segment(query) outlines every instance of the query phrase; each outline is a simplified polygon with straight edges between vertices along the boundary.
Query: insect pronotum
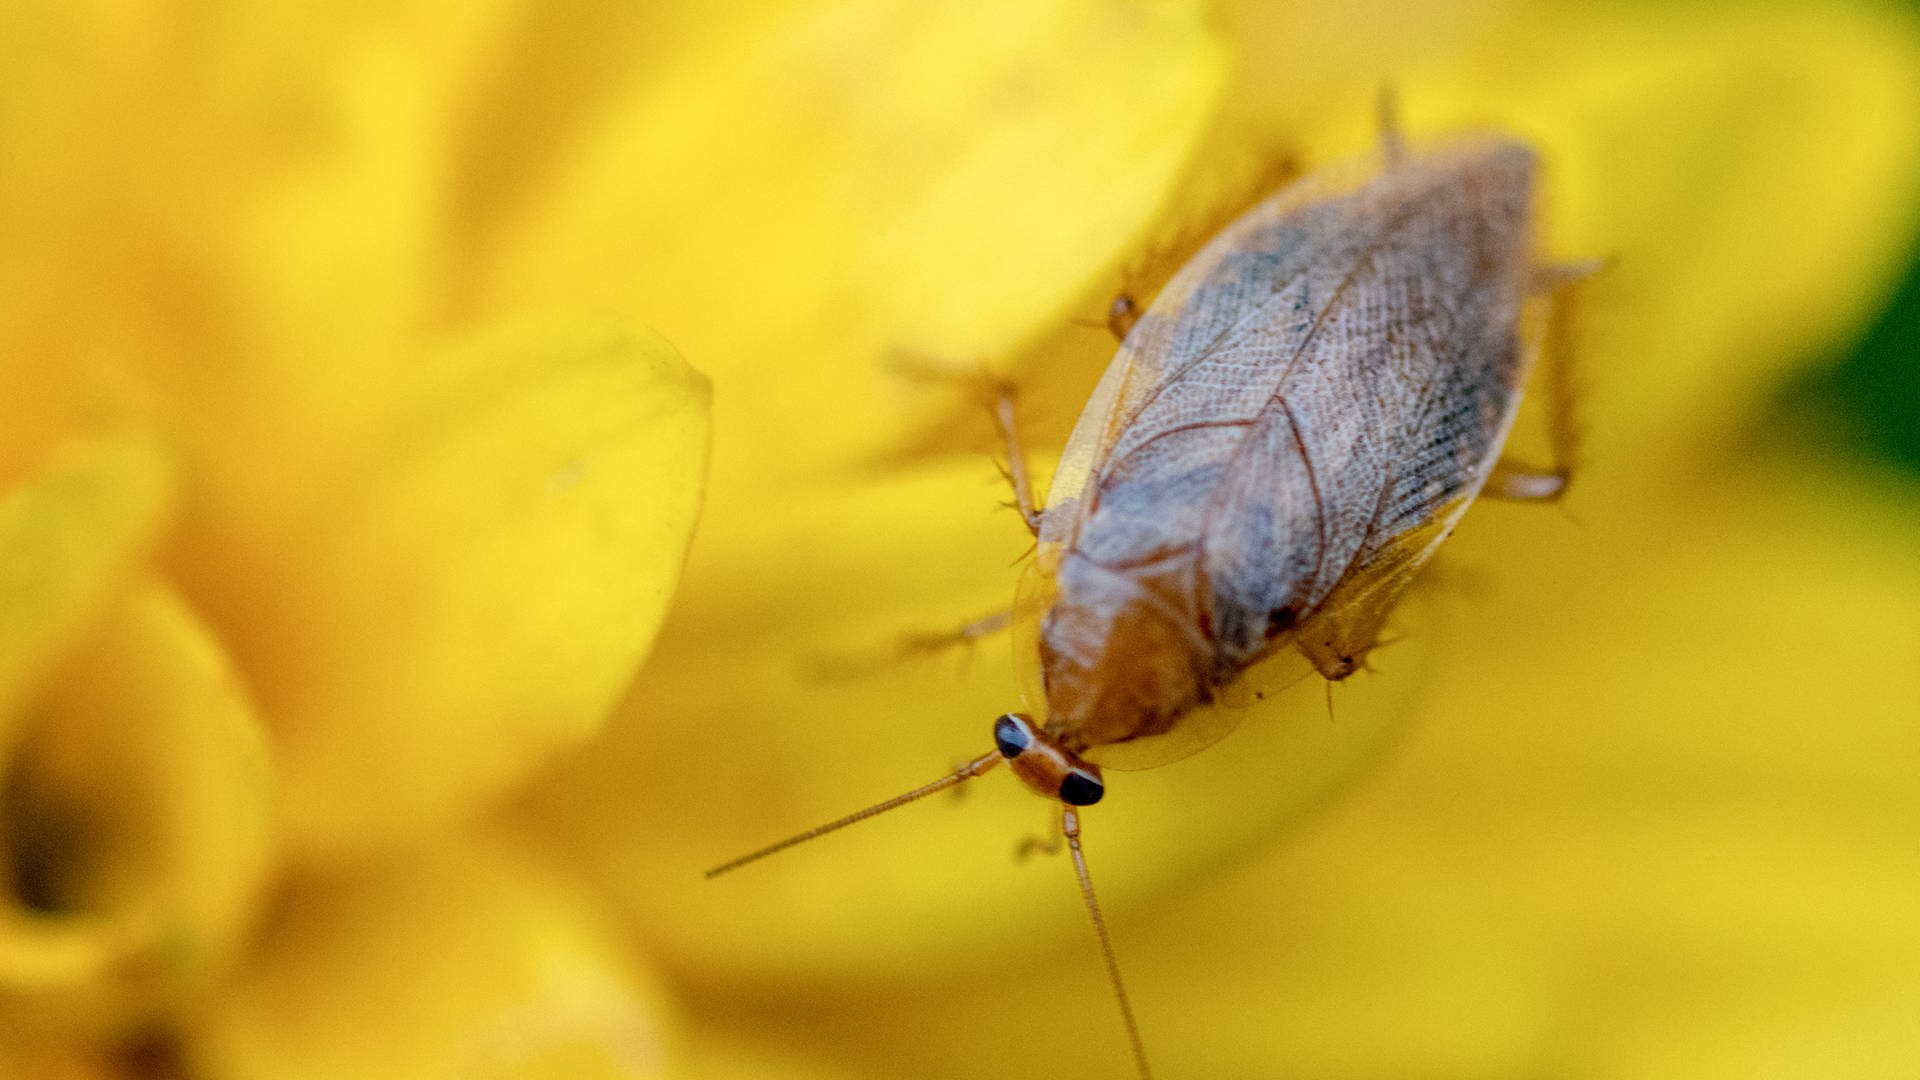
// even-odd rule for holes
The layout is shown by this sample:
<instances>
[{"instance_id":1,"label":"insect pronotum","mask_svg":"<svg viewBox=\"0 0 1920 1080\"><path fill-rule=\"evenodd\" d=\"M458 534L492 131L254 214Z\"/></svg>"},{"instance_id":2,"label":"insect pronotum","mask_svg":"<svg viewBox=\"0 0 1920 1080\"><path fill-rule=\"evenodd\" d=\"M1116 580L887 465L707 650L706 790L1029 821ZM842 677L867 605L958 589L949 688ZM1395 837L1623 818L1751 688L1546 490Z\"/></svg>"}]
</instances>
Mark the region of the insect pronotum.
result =
<instances>
[{"instance_id":1,"label":"insect pronotum","mask_svg":"<svg viewBox=\"0 0 1920 1080\"><path fill-rule=\"evenodd\" d=\"M1007 391L1002 390L994 416L1009 445L1015 499L1039 543L1013 608L1019 648L1035 677L1026 698L1034 712L1009 712L993 721L994 749L924 786L713 868L711 877L1006 766L1035 793L1061 804L1061 826L1142 1079L1151 1072L1081 847L1081 810L1104 796L1102 767L1145 768L1177 759L1225 735L1233 721L1215 704L1266 662L1292 656L1334 682L1355 672L1401 597L1478 493L1525 499L1555 499L1569 480L1573 433L1565 378L1548 380L1554 467L1530 469L1500 457L1536 355L1536 298L1557 318L1560 289L1593 267L1536 263L1532 235L1535 154L1524 144L1495 134L1462 138L1417 154L1404 149L1390 122L1377 156L1311 172L1245 212L1200 249L1138 317L1131 298L1116 299L1111 318L1125 338L1068 440L1044 510L1035 505Z\"/></svg>"}]
</instances>

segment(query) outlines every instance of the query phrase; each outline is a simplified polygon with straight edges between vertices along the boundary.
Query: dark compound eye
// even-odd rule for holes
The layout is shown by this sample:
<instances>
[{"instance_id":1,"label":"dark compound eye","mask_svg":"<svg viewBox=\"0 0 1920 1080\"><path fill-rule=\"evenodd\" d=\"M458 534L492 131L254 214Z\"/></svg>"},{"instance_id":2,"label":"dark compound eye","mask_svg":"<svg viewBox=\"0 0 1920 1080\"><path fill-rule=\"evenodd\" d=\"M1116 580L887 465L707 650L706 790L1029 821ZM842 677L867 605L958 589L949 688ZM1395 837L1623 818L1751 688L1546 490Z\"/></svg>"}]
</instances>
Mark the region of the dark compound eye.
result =
<instances>
[{"instance_id":1,"label":"dark compound eye","mask_svg":"<svg viewBox=\"0 0 1920 1080\"><path fill-rule=\"evenodd\" d=\"M1006 714L998 719L994 728L994 739L998 750L1006 758L1014 758L1031 746L1031 734L1022 718L1014 714Z\"/></svg>"},{"instance_id":2,"label":"dark compound eye","mask_svg":"<svg viewBox=\"0 0 1920 1080\"><path fill-rule=\"evenodd\" d=\"M1077 770L1067 774L1060 784L1059 797L1063 803L1075 806L1087 806L1098 802L1104 796L1104 785L1098 778Z\"/></svg>"}]
</instances>

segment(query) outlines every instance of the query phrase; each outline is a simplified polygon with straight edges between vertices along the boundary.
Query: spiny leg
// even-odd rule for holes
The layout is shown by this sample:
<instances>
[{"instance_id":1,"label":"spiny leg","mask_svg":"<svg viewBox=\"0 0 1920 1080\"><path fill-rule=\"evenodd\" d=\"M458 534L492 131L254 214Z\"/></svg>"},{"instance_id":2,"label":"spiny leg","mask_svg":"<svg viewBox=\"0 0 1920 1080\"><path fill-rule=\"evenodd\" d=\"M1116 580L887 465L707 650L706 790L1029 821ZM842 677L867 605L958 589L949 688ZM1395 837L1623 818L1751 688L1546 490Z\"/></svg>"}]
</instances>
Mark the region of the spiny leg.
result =
<instances>
[{"instance_id":1,"label":"spiny leg","mask_svg":"<svg viewBox=\"0 0 1920 1080\"><path fill-rule=\"evenodd\" d=\"M1495 464L1483 490L1488 496L1512 501L1555 501L1564 495L1572 479L1581 453L1573 357L1578 284L1603 267L1598 260L1550 265L1535 271L1532 289L1550 294L1540 356L1541 388L1547 411L1550 466L1544 469L1504 457Z\"/></svg>"},{"instance_id":2,"label":"spiny leg","mask_svg":"<svg viewBox=\"0 0 1920 1080\"><path fill-rule=\"evenodd\" d=\"M995 425L1006 445L1007 463L1005 473L1014 493L1015 507L1032 535L1039 537L1043 512L1035 496L1025 447L1019 435L1016 390L1011 380L995 379L990 410Z\"/></svg>"},{"instance_id":3,"label":"spiny leg","mask_svg":"<svg viewBox=\"0 0 1920 1080\"><path fill-rule=\"evenodd\" d=\"M927 357L896 353L889 361L890 368L903 376L927 382L940 382L958 386L986 407L996 429L1006 444L1008 460L1002 471L1013 489L1016 508L1032 534L1038 537L1042 512L1035 496L1025 448L1019 433L1016 385L1012 380L981 367L970 370L960 370Z\"/></svg>"}]
</instances>

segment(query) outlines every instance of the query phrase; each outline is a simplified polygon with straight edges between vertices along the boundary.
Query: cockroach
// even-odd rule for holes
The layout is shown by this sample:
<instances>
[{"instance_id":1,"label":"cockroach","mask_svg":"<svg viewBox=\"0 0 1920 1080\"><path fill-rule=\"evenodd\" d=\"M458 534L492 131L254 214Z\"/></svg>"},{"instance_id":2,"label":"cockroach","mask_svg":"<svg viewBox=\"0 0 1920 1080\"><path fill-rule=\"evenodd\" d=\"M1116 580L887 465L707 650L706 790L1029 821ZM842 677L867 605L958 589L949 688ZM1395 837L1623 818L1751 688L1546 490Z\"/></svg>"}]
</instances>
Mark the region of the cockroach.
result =
<instances>
[{"instance_id":1,"label":"cockroach","mask_svg":"<svg viewBox=\"0 0 1920 1080\"><path fill-rule=\"evenodd\" d=\"M1534 500L1559 497L1569 481L1574 427L1565 377L1549 379L1553 467L1525 468L1500 456L1536 358L1551 353L1562 287L1591 271L1591 265L1536 262L1533 233L1536 154L1525 144L1500 135L1467 136L1414 154L1388 122L1378 154L1307 174L1235 218L1177 272L1143 312L1125 295L1109 311L1124 340L1069 437L1043 509L1036 502L1017 431L1011 389L1000 391L993 417L1008 445L1015 502L1038 541L1012 610L1028 708L993 721L993 749L933 782L714 868L711 877L1006 766L1034 792L1061 805L1061 826L1141 1078L1151 1071L1081 847L1081 810L1104 797L1103 768L1149 768L1192 753L1230 731L1234 690L1276 660L1303 661L1332 683L1356 672L1400 598L1479 493Z\"/></svg>"}]
</instances>

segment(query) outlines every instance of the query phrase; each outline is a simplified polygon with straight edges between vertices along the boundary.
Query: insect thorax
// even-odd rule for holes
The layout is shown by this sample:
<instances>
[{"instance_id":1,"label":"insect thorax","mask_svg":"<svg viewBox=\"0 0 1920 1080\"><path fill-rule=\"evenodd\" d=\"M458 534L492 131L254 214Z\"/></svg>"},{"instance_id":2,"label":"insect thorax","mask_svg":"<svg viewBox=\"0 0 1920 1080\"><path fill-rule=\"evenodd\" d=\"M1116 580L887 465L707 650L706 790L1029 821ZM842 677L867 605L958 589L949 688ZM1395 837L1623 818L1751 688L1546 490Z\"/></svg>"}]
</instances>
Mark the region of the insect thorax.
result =
<instances>
[{"instance_id":1,"label":"insect thorax","mask_svg":"<svg viewBox=\"0 0 1920 1080\"><path fill-rule=\"evenodd\" d=\"M1061 563L1058 597L1042 621L1039 645L1049 711L1047 727L1067 746L1081 750L1166 732L1186 712L1210 696L1214 682L1215 651L1202 629L1190 576L1173 567L1170 573L1116 570L1071 553Z\"/></svg>"}]
</instances>

